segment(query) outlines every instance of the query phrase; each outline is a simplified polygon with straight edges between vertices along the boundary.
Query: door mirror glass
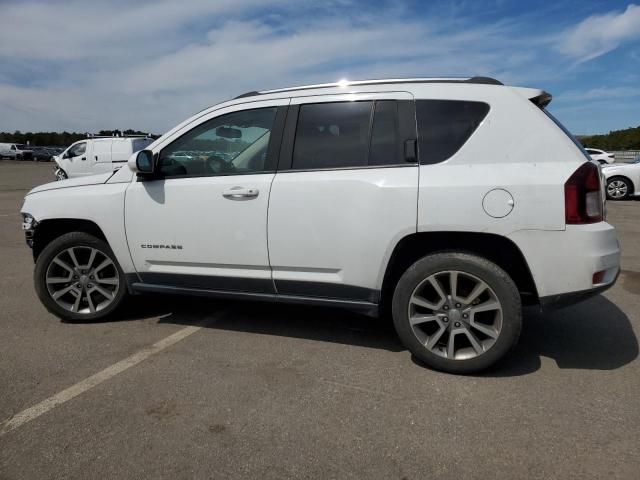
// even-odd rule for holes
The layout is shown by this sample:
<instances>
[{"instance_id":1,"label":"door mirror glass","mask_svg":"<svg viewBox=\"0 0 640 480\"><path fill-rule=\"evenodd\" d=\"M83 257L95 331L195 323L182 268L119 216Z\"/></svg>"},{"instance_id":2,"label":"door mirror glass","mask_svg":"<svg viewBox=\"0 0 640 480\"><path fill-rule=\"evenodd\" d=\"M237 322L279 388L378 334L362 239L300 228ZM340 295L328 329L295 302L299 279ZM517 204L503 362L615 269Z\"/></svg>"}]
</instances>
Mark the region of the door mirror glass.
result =
<instances>
[{"instance_id":1,"label":"door mirror glass","mask_svg":"<svg viewBox=\"0 0 640 480\"><path fill-rule=\"evenodd\" d=\"M148 174L153 173L153 155L152 151L148 150L143 150L138 152L136 158L136 168L139 173L144 173Z\"/></svg>"}]
</instances>

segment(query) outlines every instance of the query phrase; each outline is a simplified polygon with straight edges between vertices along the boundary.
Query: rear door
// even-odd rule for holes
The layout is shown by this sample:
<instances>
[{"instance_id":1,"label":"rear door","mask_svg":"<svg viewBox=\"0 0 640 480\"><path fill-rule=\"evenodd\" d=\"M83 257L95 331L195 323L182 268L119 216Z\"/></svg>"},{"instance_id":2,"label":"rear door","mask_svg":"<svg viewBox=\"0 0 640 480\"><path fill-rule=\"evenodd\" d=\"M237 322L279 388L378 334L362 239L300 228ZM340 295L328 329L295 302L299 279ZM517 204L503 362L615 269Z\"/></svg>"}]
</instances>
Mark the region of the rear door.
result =
<instances>
[{"instance_id":1,"label":"rear door","mask_svg":"<svg viewBox=\"0 0 640 480\"><path fill-rule=\"evenodd\" d=\"M416 139L413 95L405 92L390 93L334 95L297 98L293 99L288 114L278 171L273 182L269 205L268 230L269 252L275 287L278 293L377 303L385 265L397 241L406 235L416 231L417 198L419 173L414 153Z\"/></svg>"}]
</instances>

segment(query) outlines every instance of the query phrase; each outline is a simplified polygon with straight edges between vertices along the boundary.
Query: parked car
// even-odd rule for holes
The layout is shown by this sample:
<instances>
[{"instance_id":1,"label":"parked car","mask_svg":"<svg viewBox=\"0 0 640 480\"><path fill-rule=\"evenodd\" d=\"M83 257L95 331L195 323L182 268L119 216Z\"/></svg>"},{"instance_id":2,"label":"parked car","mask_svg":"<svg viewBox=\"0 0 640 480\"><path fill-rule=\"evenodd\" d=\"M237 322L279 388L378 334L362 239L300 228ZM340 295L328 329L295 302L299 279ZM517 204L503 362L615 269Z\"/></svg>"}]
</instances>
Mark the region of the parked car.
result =
<instances>
[{"instance_id":1,"label":"parked car","mask_svg":"<svg viewBox=\"0 0 640 480\"><path fill-rule=\"evenodd\" d=\"M515 345L521 332L523 304L549 309L579 301L611 287L618 276L620 251L615 229L605 221L600 169L545 107L552 97L540 89L508 87L493 79L476 77L465 79L419 79L367 81L309 86L249 93L197 113L130 158L128 169L35 187L26 197L22 209L24 231L35 258L35 289L41 301L51 312L68 321L94 320L113 313L130 293L186 294L349 308L371 315L390 313L400 340L419 359L434 368L456 373L477 371L495 363ZM213 146L233 157L230 161L210 152Z\"/></svg>"},{"instance_id":2,"label":"parked car","mask_svg":"<svg viewBox=\"0 0 640 480\"><path fill-rule=\"evenodd\" d=\"M637 156L634 163L622 164L608 165L601 168L606 179L606 193L608 199L615 200L624 200L634 196L640 196L640 156Z\"/></svg>"},{"instance_id":3,"label":"parked car","mask_svg":"<svg viewBox=\"0 0 640 480\"><path fill-rule=\"evenodd\" d=\"M23 144L5 143L0 143L0 158L7 158L15 160L32 160L32 151L29 146Z\"/></svg>"},{"instance_id":4,"label":"parked car","mask_svg":"<svg viewBox=\"0 0 640 480\"><path fill-rule=\"evenodd\" d=\"M54 155L52 154L51 150L45 147L39 147L35 146L31 148L33 161L52 161Z\"/></svg>"},{"instance_id":5,"label":"parked car","mask_svg":"<svg viewBox=\"0 0 640 480\"><path fill-rule=\"evenodd\" d=\"M53 157L57 165L55 172L56 179L61 180L113 171L114 169L124 165L131 154L144 148L154 141L150 138L138 136L132 137L92 137L74 143L58 155Z\"/></svg>"},{"instance_id":6,"label":"parked car","mask_svg":"<svg viewBox=\"0 0 640 480\"><path fill-rule=\"evenodd\" d=\"M615 162L615 156L613 153L609 153L603 150L592 148L585 148L585 149L592 159L599 162L601 164L610 164Z\"/></svg>"}]
</instances>

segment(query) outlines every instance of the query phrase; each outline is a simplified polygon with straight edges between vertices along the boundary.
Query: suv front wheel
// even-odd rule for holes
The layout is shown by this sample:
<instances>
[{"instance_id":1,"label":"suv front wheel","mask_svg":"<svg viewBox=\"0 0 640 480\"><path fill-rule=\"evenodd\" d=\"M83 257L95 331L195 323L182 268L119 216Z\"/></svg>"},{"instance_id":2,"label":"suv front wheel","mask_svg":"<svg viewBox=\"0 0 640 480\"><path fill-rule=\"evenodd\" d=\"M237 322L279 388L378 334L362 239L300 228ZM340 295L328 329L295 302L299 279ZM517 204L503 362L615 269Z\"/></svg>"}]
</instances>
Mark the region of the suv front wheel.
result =
<instances>
[{"instance_id":1,"label":"suv front wheel","mask_svg":"<svg viewBox=\"0 0 640 480\"><path fill-rule=\"evenodd\" d=\"M34 273L35 289L42 302L50 312L67 321L85 321L98 319L109 315L123 303L126 295L126 284L123 273L112 251L106 242L84 232L73 232L61 236L51 242L38 256Z\"/></svg>"},{"instance_id":2,"label":"suv front wheel","mask_svg":"<svg viewBox=\"0 0 640 480\"><path fill-rule=\"evenodd\" d=\"M439 253L424 257L416 262L402 275L395 289L392 305L394 325L401 340L411 353L432 368L452 373L469 373L485 369L503 357L517 342L521 330L522 320L520 295L513 281L505 271L487 259L466 253Z\"/></svg>"}]
</instances>

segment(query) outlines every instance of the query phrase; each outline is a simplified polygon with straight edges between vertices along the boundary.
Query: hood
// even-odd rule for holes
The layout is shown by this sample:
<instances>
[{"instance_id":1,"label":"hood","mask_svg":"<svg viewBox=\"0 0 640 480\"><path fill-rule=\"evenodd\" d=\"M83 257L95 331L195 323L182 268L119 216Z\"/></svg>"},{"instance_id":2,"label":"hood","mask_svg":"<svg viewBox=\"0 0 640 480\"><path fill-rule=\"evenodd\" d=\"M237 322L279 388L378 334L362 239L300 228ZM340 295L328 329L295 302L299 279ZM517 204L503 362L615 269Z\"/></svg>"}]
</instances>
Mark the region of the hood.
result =
<instances>
[{"instance_id":1,"label":"hood","mask_svg":"<svg viewBox=\"0 0 640 480\"><path fill-rule=\"evenodd\" d=\"M27 195L52 190L81 186L97 185L106 183L113 175L113 172L108 172L103 174L91 175L77 178L51 182L36 187L29 191Z\"/></svg>"}]
</instances>

